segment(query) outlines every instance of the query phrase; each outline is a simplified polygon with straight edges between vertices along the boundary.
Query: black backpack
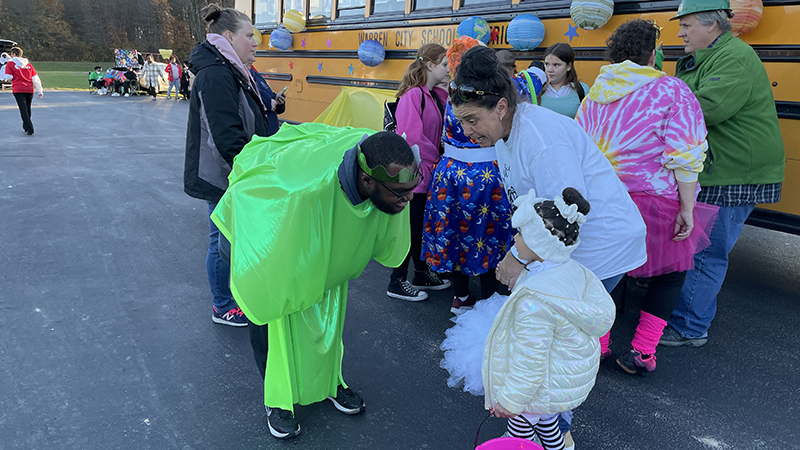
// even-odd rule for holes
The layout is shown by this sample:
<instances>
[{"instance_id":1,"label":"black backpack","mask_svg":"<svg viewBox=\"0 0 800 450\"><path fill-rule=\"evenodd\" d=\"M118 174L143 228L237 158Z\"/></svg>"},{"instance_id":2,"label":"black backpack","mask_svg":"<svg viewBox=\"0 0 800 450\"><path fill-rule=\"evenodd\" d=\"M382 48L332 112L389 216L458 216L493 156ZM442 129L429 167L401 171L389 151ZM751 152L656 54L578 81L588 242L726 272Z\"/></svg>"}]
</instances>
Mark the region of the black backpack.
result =
<instances>
[{"instance_id":1,"label":"black backpack","mask_svg":"<svg viewBox=\"0 0 800 450\"><path fill-rule=\"evenodd\" d=\"M385 102L384 109L384 113L383 128L385 131L396 132L397 123L396 116L396 112L398 101L392 102ZM444 114L444 105L442 105L439 99L434 94L434 98L443 116ZM424 111L426 99L423 93L421 100L421 113L425 112Z\"/></svg>"}]
</instances>

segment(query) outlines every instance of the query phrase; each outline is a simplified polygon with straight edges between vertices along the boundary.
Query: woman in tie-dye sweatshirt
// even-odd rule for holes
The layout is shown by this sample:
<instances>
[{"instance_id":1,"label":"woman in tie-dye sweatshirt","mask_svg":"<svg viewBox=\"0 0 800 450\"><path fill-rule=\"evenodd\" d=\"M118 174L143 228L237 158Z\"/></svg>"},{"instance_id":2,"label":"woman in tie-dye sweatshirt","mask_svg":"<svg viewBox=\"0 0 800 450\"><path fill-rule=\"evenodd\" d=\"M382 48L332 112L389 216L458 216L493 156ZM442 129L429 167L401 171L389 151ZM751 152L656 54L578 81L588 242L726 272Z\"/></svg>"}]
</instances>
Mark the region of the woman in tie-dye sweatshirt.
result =
<instances>
[{"instance_id":1,"label":"woman in tie-dye sweatshirt","mask_svg":"<svg viewBox=\"0 0 800 450\"><path fill-rule=\"evenodd\" d=\"M638 207L647 226L647 263L628 274L634 277L652 277L644 301L640 318L630 349L616 361L627 373L647 374L656 368L655 350L666 322L677 302L687 271L693 268L693 254L709 245L708 237L716 212L715 207L696 202L698 174L702 171L707 149L705 124L700 106L693 94L683 82L654 68L656 42L661 32L653 22L637 19L621 25L607 41L606 57L612 64L604 67L579 110L576 119L610 161ZM610 357L609 334L601 338L601 358Z\"/></svg>"}]
</instances>

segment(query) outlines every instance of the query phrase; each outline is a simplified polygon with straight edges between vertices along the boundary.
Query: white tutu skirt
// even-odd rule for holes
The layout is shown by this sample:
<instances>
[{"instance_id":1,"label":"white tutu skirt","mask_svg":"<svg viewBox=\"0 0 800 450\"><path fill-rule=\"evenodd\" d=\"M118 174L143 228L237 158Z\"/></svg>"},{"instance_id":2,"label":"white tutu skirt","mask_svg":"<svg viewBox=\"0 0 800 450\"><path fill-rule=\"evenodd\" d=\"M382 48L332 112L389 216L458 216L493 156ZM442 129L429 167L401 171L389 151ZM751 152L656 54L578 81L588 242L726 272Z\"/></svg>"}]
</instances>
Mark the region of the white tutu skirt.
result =
<instances>
[{"instance_id":1,"label":"white tutu skirt","mask_svg":"<svg viewBox=\"0 0 800 450\"><path fill-rule=\"evenodd\" d=\"M485 395L482 380L482 366L484 345L495 318L508 297L496 293L491 297L476 303L473 309L451 319L456 325L446 331L446 338L440 347L444 352L444 357L440 363L440 367L447 370L450 375L447 381L448 386L458 388L463 386L463 390L477 396Z\"/></svg>"}]
</instances>

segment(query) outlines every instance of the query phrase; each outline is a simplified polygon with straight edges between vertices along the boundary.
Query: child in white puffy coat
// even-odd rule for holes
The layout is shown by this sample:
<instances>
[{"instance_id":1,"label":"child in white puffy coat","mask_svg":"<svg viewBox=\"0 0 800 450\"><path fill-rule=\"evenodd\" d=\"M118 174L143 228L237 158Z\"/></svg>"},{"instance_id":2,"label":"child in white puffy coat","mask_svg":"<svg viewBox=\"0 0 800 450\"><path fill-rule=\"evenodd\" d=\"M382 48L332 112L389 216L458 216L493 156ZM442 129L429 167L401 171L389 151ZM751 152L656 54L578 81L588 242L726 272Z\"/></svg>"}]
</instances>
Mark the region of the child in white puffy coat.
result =
<instances>
[{"instance_id":1,"label":"child in white puffy coat","mask_svg":"<svg viewBox=\"0 0 800 450\"><path fill-rule=\"evenodd\" d=\"M564 442L557 425L558 413L577 407L586 399L594 384L600 357L599 338L611 328L615 315L615 306L599 279L590 271L569 257L579 243L578 232L589 210L589 204L576 189L566 188L562 196L550 201L536 197L534 191L517 199L512 224L518 231L515 244L520 258L526 266L509 297L497 295L476 304L475 308L453 319L457 324L448 331L442 347L446 354L440 365L450 371L449 386L454 387L464 384L464 390L477 395L485 394L485 405L495 416L509 418L508 435L532 439L535 432L546 450L564 449Z\"/></svg>"}]
</instances>

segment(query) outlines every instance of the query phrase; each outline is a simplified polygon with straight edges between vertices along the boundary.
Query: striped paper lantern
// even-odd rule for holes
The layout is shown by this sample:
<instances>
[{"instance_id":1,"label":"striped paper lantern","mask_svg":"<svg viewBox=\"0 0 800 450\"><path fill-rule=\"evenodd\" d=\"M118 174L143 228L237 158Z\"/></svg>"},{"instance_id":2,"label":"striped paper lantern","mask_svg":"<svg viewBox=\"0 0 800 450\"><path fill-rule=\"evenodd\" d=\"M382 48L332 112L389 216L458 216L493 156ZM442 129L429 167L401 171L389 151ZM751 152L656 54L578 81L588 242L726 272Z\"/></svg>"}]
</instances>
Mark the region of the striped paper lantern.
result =
<instances>
[{"instance_id":1,"label":"striped paper lantern","mask_svg":"<svg viewBox=\"0 0 800 450\"><path fill-rule=\"evenodd\" d=\"M570 15L576 26L588 30L592 30L600 28L604 26L612 16L614 11L614 4L613 0L573 0L570 7Z\"/></svg>"},{"instance_id":2,"label":"striped paper lantern","mask_svg":"<svg viewBox=\"0 0 800 450\"><path fill-rule=\"evenodd\" d=\"M369 67L373 67L377 66L383 62L385 58L385 50L382 44L376 40L366 40L358 47L358 55L361 62Z\"/></svg>"},{"instance_id":3,"label":"striped paper lantern","mask_svg":"<svg viewBox=\"0 0 800 450\"><path fill-rule=\"evenodd\" d=\"M270 35L270 45L275 48L281 50L289 50L293 43L293 38L290 32L283 28L276 28Z\"/></svg>"},{"instance_id":4,"label":"striped paper lantern","mask_svg":"<svg viewBox=\"0 0 800 450\"><path fill-rule=\"evenodd\" d=\"M514 49L523 51L532 50L538 47L544 39L545 32L545 28L542 22L537 16L529 14L521 14L513 19L510 23L507 30L507 38L509 43Z\"/></svg>"},{"instance_id":5,"label":"striped paper lantern","mask_svg":"<svg viewBox=\"0 0 800 450\"><path fill-rule=\"evenodd\" d=\"M731 8L734 13L734 17L730 21L732 28L732 34L735 36L746 34L756 28L762 17L763 9L763 5L761 0L730 0L730 4Z\"/></svg>"},{"instance_id":6,"label":"striped paper lantern","mask_svg":"<svg viewBox=\"0 0 800 450\"><path fill-rule=\"evenodd\" d=\"M301 32L305 29L306 23L306 19L300 11L294 10L289 10L284 14L283 25L289 32L293 33L297 33Z\"/></svg>"}]
</instances>

